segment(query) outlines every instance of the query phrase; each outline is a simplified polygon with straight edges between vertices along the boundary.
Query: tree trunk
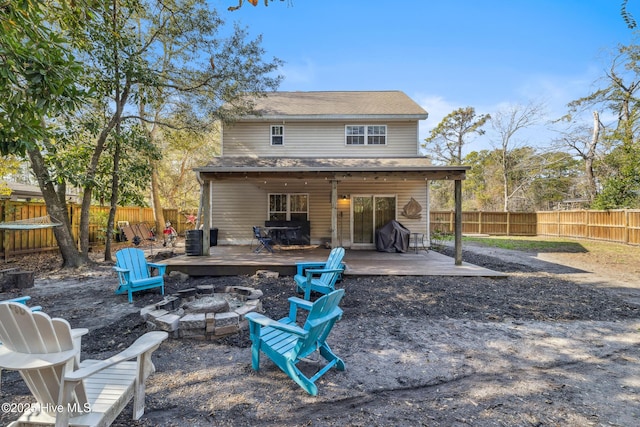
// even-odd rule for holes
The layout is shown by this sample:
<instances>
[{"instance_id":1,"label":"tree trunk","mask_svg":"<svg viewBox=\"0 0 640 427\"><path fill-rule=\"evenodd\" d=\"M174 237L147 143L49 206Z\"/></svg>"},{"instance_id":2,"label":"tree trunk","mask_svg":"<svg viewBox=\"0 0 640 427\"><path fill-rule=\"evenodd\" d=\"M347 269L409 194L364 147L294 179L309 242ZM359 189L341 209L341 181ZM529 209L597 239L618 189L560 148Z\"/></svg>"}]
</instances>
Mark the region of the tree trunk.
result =
<instances>
[{"instance_id":1,"label":"tree trunk","mask_svg":"<svg viewBox=\"0 0 640 427\"><path fill-rule=\"evenodd\" d=\"M594 119L592 137L585 160L585 172L588 184L588 190L587 188L589 202L593 202L594 198L597 193L597 187L596 180L593 168L593 164L596 153L596 149L599 139L600 128L599 113L594 110L593 115Z\"/></svg>"},{"instance_id":2,"label":"tree trunk","mask_svg":"<svg viewBox=\"0 0 640 427\"><path fill-rule=\"evenodd\" d=\"M156 238L160 239L162 235L164 229L165 221L162 204L160 200L159 193L159 182L157 168L157 161L152 161L151 188L153 209L156 223Z\"/></svg>"},{"instance_id":3,"label":"tree trunk","mask_svg":"<svg viewBox=\"0 0 640 427\"><path fill-rule=\"evenodd\" d=\"M119 183L119 163L121 148L120 140L118 135L115 144L112 178L112 184L109 215L108 217L105 244L104 261L111 261L111 245L113 237L114 223L117 210ZM116 132L120 134L120 127L118 124Z\"/></svg>"},{"instance_id":4,"label":"tree trunk","mask_svg":"<svg viewBox=\"0 0 640 427\"><path fill-rule=\"evenodd\" d=\"M31 161L32 168L37 179L47 207L47 211L53 220L61 222L62 226L52 228L63 260L63 267L68 268L75 268L87 264L89 261L88 257L78 251L76 247L66 209L66 204L63 198L59 197L45 164L44 160L40 151L36 148L27 152Z\"/></svg>"},{"instance_id":5,"label":"tree trunk","mask_svg":"<svg viewBox=\"0 0 640 427\"><path fill-rule=\"evenodd\" d=\"M506 148L503 148L501 155L502 156L501 163L502 168L503 190L503 211L508 213L509 209L509 196L508 177L509 169L508 171L507 158L508 154Z\"/></svg>"},{"instance_id":6,"label":"tree trunk","mask_svg":"<svg viewBox=\"0 0 640 427\"><path fill-rule=\"evenodd\" d=\"M152 169L151 176L151 197L156 229L156 239L160 239L162 235L166 221L164 217L162 204L160 200L160 196L158 172L158 161L154 160L150 160ZM157 145L159 127L154 122L149 132L149 137L152 144ZM156 112L155 118L157 121L159 113Z\"/></svg>"}]
</instances>

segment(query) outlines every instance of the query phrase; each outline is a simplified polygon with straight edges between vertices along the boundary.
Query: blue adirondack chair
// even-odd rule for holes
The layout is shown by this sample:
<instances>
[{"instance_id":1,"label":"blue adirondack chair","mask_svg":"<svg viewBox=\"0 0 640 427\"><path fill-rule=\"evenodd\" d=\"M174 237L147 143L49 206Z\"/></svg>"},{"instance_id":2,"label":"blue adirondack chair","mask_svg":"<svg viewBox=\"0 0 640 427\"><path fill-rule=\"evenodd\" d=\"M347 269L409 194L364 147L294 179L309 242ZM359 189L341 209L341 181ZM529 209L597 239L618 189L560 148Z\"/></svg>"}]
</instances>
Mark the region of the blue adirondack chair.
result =
<instances>
[{"instance_id":1,"label":"blue adirondack chair","mask_svg":"<svg viewBox=\"0 0 640 427\"><path fill-rule=\"evenodd\" d=\"M344 248L338 247L332 249L326 262L301 262L297 263L297 273L294 277L298 293L304 293L304 299L310 300L311 291L327 294L335 290L335 284L340 279L345 267L342 262L345 252Z\"/></svg>"},{"instance_id":2,"label":"blue adirondack chair","mask_svg":"<svg viewBox=\"0 0 640 427\"><path fill-rule=\"evenodd\" d=\"M122 294L127 293L129 303L133 302L132 294L135 292L158 287L164 296L164 274L167 266L165 264L149 263L146 259L142 250L134 248L126 248L116 252L116 265L112 268L117 272L119 285L115 292L117 294ZM151 276L152 269L157 269L157 276Z\"/></svg>"},{"instance_id":3,"label":"blue adirondack chair","mask_svg":"<svg viewBox=\"0 0 640 427\"><path fill-rule=\"evenodd\" d=\"M341 371L345 371L345 365L342 359L333 353L326 340L335 322L341 318L343 311L337 306L344 294L344 289L339 289L321 297L313 303L296 297L289 298L290 304L290 312L288 317L275 321L263 315L253 312L246 315L249 322L250 336L252 343L252 366L254 370L259 371L260 350L266 355L284 372L306 391L311 395L316 396L318 391L315 381L323 375L334 366ZM304 375L297 366L301 359L307 357L317 351L328 363L310 378ZM309 312L304 324L301 328L296 322L297 309L303 309Z\"/></svg>"}]
</instances>

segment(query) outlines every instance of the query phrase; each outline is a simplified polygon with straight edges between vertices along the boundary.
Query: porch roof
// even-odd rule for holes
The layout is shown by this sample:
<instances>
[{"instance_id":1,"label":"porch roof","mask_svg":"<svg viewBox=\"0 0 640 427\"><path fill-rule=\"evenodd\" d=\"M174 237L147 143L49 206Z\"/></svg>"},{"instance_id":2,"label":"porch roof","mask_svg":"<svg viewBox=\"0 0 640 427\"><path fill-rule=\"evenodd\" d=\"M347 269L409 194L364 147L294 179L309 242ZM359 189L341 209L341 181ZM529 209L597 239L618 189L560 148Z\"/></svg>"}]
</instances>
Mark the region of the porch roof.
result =
<instances>
[{"instance_id":1,"label":"porch roof","mask_svg":"<svg viewBox=\"0 0 640 427\"><path fill-rule=\"evenodd\" d=\"M213 159L205 166L194 169L203 176L222 174L230 174L299 173L325 173L329 175L344 174L381 173L417 173L427 178L434 179L464 179L469 166L433 166L426 157L396 158L294 158L272 157L218 157Z\"/></svg>"}]
</instances>

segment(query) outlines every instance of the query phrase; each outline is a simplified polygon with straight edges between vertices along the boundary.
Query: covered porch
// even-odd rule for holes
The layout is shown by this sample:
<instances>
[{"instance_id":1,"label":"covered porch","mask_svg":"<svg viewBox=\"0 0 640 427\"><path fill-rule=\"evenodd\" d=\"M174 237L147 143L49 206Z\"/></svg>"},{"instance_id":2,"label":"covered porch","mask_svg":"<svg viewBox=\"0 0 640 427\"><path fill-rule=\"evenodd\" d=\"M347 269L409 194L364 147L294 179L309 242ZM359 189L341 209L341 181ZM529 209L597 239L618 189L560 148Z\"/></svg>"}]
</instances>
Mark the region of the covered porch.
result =
<instances>
[{"instance_id":1,"label":"covered porch","mask_svg":"<svg viewBox=\"0 0 640 427\"><path fill-rule=\"evenodd\" d=\"M303 261L323 261L327 259L330 250L320 247L313 247L302 249L284 249L269 253L265 251L257 254L252 251L249 246L214 246L210 248L210 254L203 256L191 256L183 255L162 261L168 265L167 272L176 271L195 276L253 275L260 270L275 271L282 275L295 275L296 263ZM416 250L412 249L404 253L389 253L370 250L346 250L344 261L346 267L344 275L379 276L441 276L492 277L496 278L507 277L505 274L463 262L458 265L454 263L452 258L434 251Z\"/></svg>"},{"instance_id":2,"label":"covered porch","mask_svg":"<svg viewBox=\"0 0 640 427\"><path fill-rule=\"evenodd\" d=\"M454 181L455 212L454 237L455 257L449 260L457 266L462 266L461 228L462 184L469 166L433 166L425 157L405 158L268 158L222 157L213 159L207 166L195 170L201 186L201 197L198 227L208 230L212 228L219 228L219 238L223 245L248 245L251 226L268 226L273 219L310 223L310 244L337 246L361 250L375 248L374 232L390 220L401 220L404 226L414 234L420 234L429 242L430 229L429 218L429 185L434 180ZM201 254L210 255L209 233L203 233Z\"/></svg>"}]
</instances>

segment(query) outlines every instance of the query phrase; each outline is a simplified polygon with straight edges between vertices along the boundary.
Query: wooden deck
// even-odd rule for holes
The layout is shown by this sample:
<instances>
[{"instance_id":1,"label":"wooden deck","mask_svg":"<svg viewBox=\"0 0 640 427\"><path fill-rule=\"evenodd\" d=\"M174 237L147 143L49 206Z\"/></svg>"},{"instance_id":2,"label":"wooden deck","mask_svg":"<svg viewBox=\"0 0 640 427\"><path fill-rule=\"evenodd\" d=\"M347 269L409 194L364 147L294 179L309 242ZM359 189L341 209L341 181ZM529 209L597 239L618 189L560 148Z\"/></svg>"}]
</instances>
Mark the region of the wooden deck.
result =
<instances>
[{"instance_id":1,"label":"wooden deck","mask_svg":"<svg viewBox=\"0 0 640 427\"><path fill-rule=\"evenodd\" d=\"M328 249L313 247L301 249L283 249L272 254L265 251L256 254L247 246L213 246L209 256L193 256L181 255L161 261L168 265L167 272L178 271L194 276L254 275L257 270L275 271L283 275L295 275L296 263L300 261L325 261L329 253ZM364 275L369 276L388 275L433 276L458 276L507 277L505 274L463 262L462 266L456 266L452 258L433 251L427 252L423 250L416 253L412 250L406 253L386 253L369 250L347 250L344 259L346 266L344 275ZM181 253L181 248L177 247L174 252Z\"/></svg>"}]
</instances>

